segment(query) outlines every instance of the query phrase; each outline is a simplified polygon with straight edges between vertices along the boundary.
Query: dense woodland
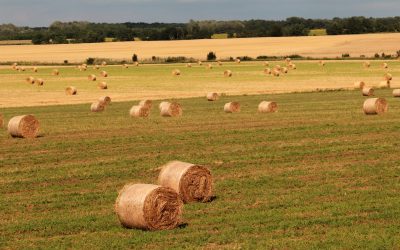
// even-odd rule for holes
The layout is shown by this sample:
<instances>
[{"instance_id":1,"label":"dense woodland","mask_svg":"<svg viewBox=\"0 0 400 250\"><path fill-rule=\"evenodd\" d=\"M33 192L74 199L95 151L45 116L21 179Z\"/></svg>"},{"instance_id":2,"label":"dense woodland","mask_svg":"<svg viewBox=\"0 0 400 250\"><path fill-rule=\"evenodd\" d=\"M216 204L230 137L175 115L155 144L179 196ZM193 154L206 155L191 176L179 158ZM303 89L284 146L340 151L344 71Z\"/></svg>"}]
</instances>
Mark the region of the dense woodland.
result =
<instances>
[{"instance_id":1,"label":"dense woodland","mask_svg":"<svg viewBox=\"0 0 400 250\"><path fill-rule=\"evenodd\" d=\"M230 37L270 37L293 36L304 36L308 35L310 30L315 29L326 29L328 35L373 33L386 32L400 32L400 17L376 18L354 17L347 18L321 19L308 19L292 17L282 21L262 20L234 21L191 21L187 23L122 23L116 24L81 22L62 22L56 21L48 27L18 27L12 24L6 24L0 25L0 40L32 40L33 44L64 43L82 43L103 42L107 38L111 38L116 41L131 41L135 39L146 40L171 40L194 39L205 39L210 38L214 34L226 34Z\"/></svg>"}]
</instances>

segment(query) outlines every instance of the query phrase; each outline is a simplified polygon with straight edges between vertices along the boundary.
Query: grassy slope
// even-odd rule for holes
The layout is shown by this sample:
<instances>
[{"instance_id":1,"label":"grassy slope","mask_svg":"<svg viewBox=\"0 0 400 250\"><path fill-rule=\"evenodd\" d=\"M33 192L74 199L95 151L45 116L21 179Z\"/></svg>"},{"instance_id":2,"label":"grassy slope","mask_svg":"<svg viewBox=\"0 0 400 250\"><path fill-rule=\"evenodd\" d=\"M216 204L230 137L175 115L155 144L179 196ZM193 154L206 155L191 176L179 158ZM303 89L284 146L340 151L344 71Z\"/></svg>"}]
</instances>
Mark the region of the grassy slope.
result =
<instances>
[{"instance_id":1,"label":"grassy slope","mask_svg":"<svg viewBox=\"0 0 400 250\"><path fill-rule=\"evenodd\" d=\"M149 119L131 119L127 115L131 103L115 103L103 114L88 113L88 105L79 105L52 107L12 108L2 109L7 119L17 114L34 113L41 122L43 137L33 140L11 139L4 130L0 132L0 171L1 191L0 246L14 248L42 247L47 248L162 248L192 247L229 248L242 246L263 248L267 247L290 248L332 247L341 248L391 248L400 244L400 205L399 191L400 161L398 156L400 120L400 102L390 97L389 90L378 90L376 95L388 97L391 112L383 116L364 116L361 111L363 99L357 91L226 97L217 102L209 103L202 98L181 100L185 115L178 119L160 118L155 109ZM170 231L152 232L125 229L120 226L113 211L113 205L119 189L128 182L155 182L159 166L173 159L209 165L214 175L217 199L210 204L190 204L185 206L184 219L188 227ZM256 113L256 106L262 99L272 99L278 102L280 110L277 114L261 115ZM236 99L242 103L242 113L225 115L222 111L223 102Z\"/></svg>"}]
</instances>

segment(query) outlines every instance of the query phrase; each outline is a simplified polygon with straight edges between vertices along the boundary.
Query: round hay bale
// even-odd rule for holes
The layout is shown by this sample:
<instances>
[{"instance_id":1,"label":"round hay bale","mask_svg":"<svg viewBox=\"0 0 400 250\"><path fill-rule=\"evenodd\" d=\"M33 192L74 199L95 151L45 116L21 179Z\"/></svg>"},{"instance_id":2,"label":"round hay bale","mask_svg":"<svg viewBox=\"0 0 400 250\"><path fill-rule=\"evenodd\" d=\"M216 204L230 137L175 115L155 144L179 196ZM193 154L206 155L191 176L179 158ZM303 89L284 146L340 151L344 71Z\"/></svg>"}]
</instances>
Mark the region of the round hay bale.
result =
<instances>
[{"instance_id":1,"label":"round hay bale","mask_svg":"<svg viewBox=\"0 0 400 250\"><path fill-rule=\"evenodd\" d=\"M172 161L163 166L159 175L158 180L158 184L162 186L170 188L177 192L184 203L195 202L207 202L211 200L213 192L213 181L212 176L210 170L206 167L189 163L177 161Z\"/></svg>"},{"instance_id":2,"label":"round hay bale","mask_svg":"<svg viewBox=\"0 0 400 250\"><path fill-rule=\"evenodd\" d=\"M373 115L386 113L388 110L388 106L387 101L383 98L369 98L364 102L363 109L364 113L368 115Z\"/></svg>"},{"instance_id":3,"label":"round hay bale","mask_svg":"<svg viewBox=\"0 0 400 250\"><path fill-rule=\"evenodd\" d=\"M38 73L38 68L37 67L33 67L32 70L32 71L36 73L37 71Z\"/></svg>"},{"instance_id":4,"label":"round hay bale","mask_svg":"<svg viewBox=\"0 0 400 250\"><path fill-rule=\"evenodd\" d=\"M58 69L54 69L52 72L52 75L57 76L60 74L59 70Z\"/></svg>"},{"instance_id":5,"label":"round hay bale","mask_svg":"<svg viewBox=\"0 0 400 250\"><path fill-rule=\"evenodd\" d=\"M268 61L264 61L263 64L266 68L267 67L269 66L269 62Z\"/></svg>"},{"instance_id":6,"label":"round hay bale","mask_svg":"<svg viewBox=\"0 0 400 250\"><path fill-rule=\"evenodd\" d=\"M191 68L192 66L192 64L191 63L188 63L187 62L186 67Z\"/></svg>"},{"instance_id":7,"label":"round hay bale","mask_svg":"<svg viewBox=\"0 0 400 250\"><path fill-rule=\"evenodd\" d=\"M227 113L235 113L240 112L240 103L238 102L229 102L224 105L224 111Z\"/></svg>"},{"instance_id":8,"label":"round hay bale","mask_svg":"<svg viewBox=\"0 0 400 250\"><path fill-rule=\"evenodd\" d=\"M159 108L160 112L164 107L166 107L172 103L164 101L159 104Z\"/></svg>"},{"instance_id":9,"label":"round hay bale","mask_svg":"<svg viewBox=\"0 0 400 250\"><path fill-rule=\"evenodd\" d=\"M218 93L210 92L209 94L208 92L206 96L208 101L216 101L220 98L219 97Z\"/></svg>"},{"instance_id":10,"label":"round hay bale","mask_svg":"<svg viewBox=\"0 0 400 250\"><path fill-rule=\"evenodd\" d=\"M400 89L394 89L393 92L393 96L396 97L400 97Z\"/></svg>"},{"instance_id":11,"label":"round hay bale","mask_svg":"<svg viewBox=\"0 0 400 250\"><path fill-rule=\"evenodd\" d=\"M386 69L388 68L388 64L387 63L383 63L382 66L385 70Z\"/></svg>"},{"instance_id":12,"label":"round hay bale","mask_svg":"<svg viewBox=\"0 0 400 250\"><path fill-rule=\"evenodd\" d=\"M379 84L379 88L390 88L390 81L381 81Z\"/></svg>"},{"instance_id":13,"label":"round hay bale","mask_svg":"<svg viewBox=\"0 0 400 250\"><path fill-rule=\"evenodd\" d=\"M292 62L291 61L291 58L285 58L285 62L288 63Z\"/></svg>"},{"instance_id":14,"label":"round hay bale","mask_svg":"<svg viewBox=\"0 0 400 250\"><path fill-rule=\"evenodd\" d=\"M362 90L362 95L365 96L373 96L374 94L374 89L370 87L363 87Z\"/></svg>"},{"instance_id":15,"label":"round hay bale","mask_svg":"<svg viewBox=\"0 0 400 250\"><path fill-rule=\"evenodd\" d=\"M19 67L19 71L24 72L26 70L25 67Z\"/></svg>"},{"instance_id":16,"label":"round hay bale","mask_svg":"<svg viewBox=\"0 0 400 250\"><path fill-rule=\"evenodd\" d=\"M276 69L275 68L272 72L273 76L279 77L280 75L280 71Z\"/></svg>"},{"instance_id":17,"label":"round hay bale","mask_svg":"<svg viewBox=\"0 0 400 250\"><path fill-rule=\"evenodd\" d=\"M261 113L273 113L278 111L278 106L276 102L266 101L262 101L258 106L258 111Z\"/></svg>"},{"instance_id":18,"label":"round hay bale","mask_svg":"<svg viewBox=\"0 0 400 250\"><path fill-rule=\"evenodd\" d=\"M129 112L130 116L135 117L148 117L150 113L150 109L148 107L140 105L135 105L134 107L133 105Z\"/></svg>"},{"instance_id":19,"label":"round hay bale","mask_svg":"<svg viewBox=\"0 0 400 250\"><path fill-rule=\"evenodd\" d=\"M35 82L35 78L31 76L30 76L26 78L26 82L32 84L36 83Z\"/></svg>"},{"instance_id":20,"label":"round hay bale","mask_svg":"<svg viewBox=\"0 0 400 250\"><path fill-rule=\"evenodd\" d=\"M224 76L227 77L232 77L232 71L230 70L225 70L224 72Z\"/></svg>"},{"instance_id":21,"label":"round hay bale","mask_svg":"<svg viewBox=\"0 0 400 250\"><path fill-rule=\"evenodd\" d=\"M110 104L111 102L111 98L108 96L102 96L104 97L100 97L98 101L101 102L106 106Z\"/></svg>"},{"instance_id":22,"label":"round hay bale","mask_svg":"<svg viewBox=\"0 0 400 250\"><path fill-rule=\"evenodd\" d=\"M14 117L9 121L8 126L8 131L13 137L30 138L36 138L39 130L39 123L37 119L32 115L21 115L23 116L18 116Z\"/></svg>"},{"instance_id":23,"label":"round hay bale","mask_svg":"<svg viewBox=\"0 0 400 250\"><path fill-rule=\"evenodd\" d=\"M361 81L358 81L354 83L354 87L357 89L363 89L365 86L366 85L365 82Z\"/></svg>"},{"instance_id":24,"label":"round hay bale","mask_svg":"<svg viewBox=\"0 0 400 250\"><path fill-rule=\"evenodd\" d=\"M388 73L386 73L384 77L385 80L387 81L391 81L393 78L392 74Z\"/></svg>"},{"instance_id":25,"label":"round hay bale","mask_svg":"<svg viewBox=\"0 0 400 250\"><path fill-rule=\"evenodd\" d=\"M286 73L288 73L288 68L286 67L282 67L281 72Z\"/></svg>"},{"instance_id":26,"label":"round hay bale","mask_svg":"<svg viewBox=\"0 0 400 250\"><path fill-rule=\"evenodd\" d=\"M292 63L290 63L289 66L289 68L293 69L293 70L297 69L296 65Z\"/></svg>"},{"instance_id":27,"label":"round hay bale","mask_svg":"<svg viewBox=\"0 0 400 250\"><path fill-rule=\"evenodd\" d=\"M39 86L43 86L44 84L44 80L40 78L39 78L35 80L36 84Z\"/></svg>"},{"instance_id":28,"label":"round hay bale","mask_svg":"<svg viewBox=\"0 0 400 250\"><path fill-rule=\"evenodd\" d=\"M108 86L106 82L101 82L98 84L98 88L101 89L108 89Z\"/></svg>"},{"instance_id":29,"label":"round hay bale","mask_svg":"<svg viewBox=\"0 0 400 250\"><path fill-rule=\"evenodd\" d=\"M199 60L198 63L199 66L202 66L202 61Z\"/></svg>"},{"instance_id":30,"label":"round hay bale","mask_svg":"<svg viewBox=\"0 0 400 250\"><path fill-rule=\"evenodd\" d=\"M101 74L102 77L108 77L108 73L106 71L102 71Z\"/></svg>"},{"instance_id":31,"label":"round hay bale","mask_svg":"<svg viewBox=\"0 0 400 250\"><path fill-rule=\"evenodd\" d=\"M105 66L107 66L107 62L105 61L104 61L100 64L104 67Z\"/></svg>"},{"instance_id":32,"label":"round hay bale","mask_svg":"<svg viewBox=\"0 0 400 250\"><path fill-rule=\"evenodd\" d=\"M82 71L86 71L87 69L87 67L82 65L80 67L79 65L79 70Z\"/></svg>"},{"instance_id":33,"label":"round hay bale","mask_svg":"<svg viewBox=\"0 0 400 250\"><path fill-rule=\"evenodd\" d=\"M282 67L279 65L275 65L274 68L274 70L281 71Z\"/></svg>"},{"instance_id":34,"label":"round hay bale","mask_svg":"<svg viewBox=\"0 0 400 250\"><path fill-rule=\"evenodd\" d=\"M14 70L18 70L17 69L18 64L17 63L13 63L11 67L13 71Z\"/></svg>"},{"instance_id":35,"label":"round hay bale","mask_svg":"<svg viewBox=\"0 0 400 250\"><path fill-rule=\"evenodd\" d=\"M264 71L265 74L270 75L271 75L272 72L270 68L265 68Z\"/></svg>"},{"instance_id":36,"label":"round hay bale","mask_svg":"<svg viewBox=\"0 0 400 250\"><path fill-rule=\"evenodd\" d=\"M166 117L175 117L182 116L182 110L181 105L175 102L171 103L165 104L161 106L161 103L160 105L161 109L160 112L161 116Z\"/></svg>"},{"instance_id":37,"label":"round hay bale","mask_svg":"<svg viewBox=\"0 0 400 250\"><path fill-rule=\"evenodd\" d=\"M323 61L319 61L319 65L321 66L325 66L325 62Z\"/></svg>"},{"instance_id":38,"label":"round hay bale","mask_svg":"<svg viewBox=\"0 0 400 250\"><path fill-rule=\"evenodd\" d=\"M143 100L139 102L139 105L147 108L150 110L151 109L153 104L152 100Z\"/></svg>"},{"instance_id":39,"label":"round hay bale","mask_svg":"<svg viewBox=\"0 0 400 250\"><path fill-rule=\"evenodd\" d=\"M122 225L127 228L136 228L146 230L164 230L176 228L181 223L181 219L183 208L183 203L176 191L171 188L148 184L126 184L119 193L118 197L115 204L115 210L119 220Z\"/></svg>"},{"instance_id":40,"label":"round hay bale","mask_svg":"<svg viewBox=\"0 0 400 250\"><path fill-rule=\"evenodd\" d=\"M224 64L220 61L217 62L219 66L222 66Z\"/></svg>"},{"instance_id":41,"label":"round hay bale","mask_svg":"<svg viewBox=\"0 0 400 250\"><path fill-rule=\"evenodd\" d=\"M97 102L92 103L90 108L91 112L101 112L105 110L105 103L100 101L95 101Z\"/></svg>"},{"instance_id":42,"label":"round hay bale","mask_svg":"<svg viewBox=\"0 0 400 250\"><path fill-rule=\"evenodd\" d=\"M240 62L242 61L238 58L234 61L238 64L242 63Z\"/></svg>"},{"instance_id":43,"label":"round hay bale","mask_svg":"<svg viewBox=\"0 0 400 250\"><path fill-rule=\"evenodd\" d=\"M71 86L70 86L68 87L67 87L65 91L66 95L76 95L77 93L77 89L75 87Z\"/></svg>"},{"instance_id":44,"label":"round hay bale","mask_svg":"<svg viewBox=\"0 0 400 250\"><path fill-rule=\"evenodd\" d=\"M175 76L180 76L181 75L181 71L178 69L176 69L172 71L172 75Z\"/></svg>"},{"instance_id":45,"label":"round hay bale","mask_svg":"<svg viewBox=\"0 0 400 250\"><path fill-rule=\"evenodd\" d=\"M93 68L96 70L99 70L100 68L100 66L96 64L96 66L95 64Z\"/></svg>"},{"instance_id":46,"label":"round hay bale","mask_svg":"<svg viewBox=\"0 0 400 250\"><path fill-rule=\"evenodd\" d=\"M208 64L207 67L209 69L213 69L213 68L212 64Z\"/></svg>"},{"instance_id":47,"label":"round hay bale","mask_svg":"<svg viewBox=\"0 0 400 250\"><path fill-rule=\"evenodd\" d=\"M365 68L369 68L371 64L370 63L369 61L365 61L363 64L363 65Z\"/></svg>"},{"instance_id":48,"label":"round hay bale","mask_svg":"<svg viewBox=\"0 0 400 250\"><path fill-rule=\"evenodd\" d=\"M123 64L122 67L125 68L129 68L128 64Z\"/></svg>"},{"instance_id":49,"label":"round hay bale","mask_svg":"<svg viewBox=\"0 0 400 250\"><path fill-rule=\"evenodd\" d=\"M91 81L96 81L97 78L96 75L92 74L90 75L88 75L88 80Z\"/></svg>"}]
</instances>

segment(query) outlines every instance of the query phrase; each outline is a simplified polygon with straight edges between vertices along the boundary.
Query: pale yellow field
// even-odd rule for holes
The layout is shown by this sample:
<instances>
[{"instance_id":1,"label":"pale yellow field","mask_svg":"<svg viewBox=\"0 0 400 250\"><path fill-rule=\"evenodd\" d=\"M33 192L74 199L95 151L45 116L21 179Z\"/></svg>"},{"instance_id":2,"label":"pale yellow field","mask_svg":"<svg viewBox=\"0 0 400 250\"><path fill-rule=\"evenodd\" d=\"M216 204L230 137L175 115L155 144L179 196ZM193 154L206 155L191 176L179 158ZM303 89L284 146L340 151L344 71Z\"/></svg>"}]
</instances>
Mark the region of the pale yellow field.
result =
<instances>
[{"instance_id":1,"label":"pale yellow field","mask_svg":"<svg viewBox=\"0 0 400 250\"><path fill-rule=\"evenodd\" d=\"M204 66L195 65L191 68L187 68L182 64L146 65L125 69L120 66L108 66L104 68L110 75L106 78L100 77L100 71L89 68L87 72L82 72L73 67L60 67L60 76L51 75L53 67L40 67L38 72L34 73L30 70L23 72L16 72L7 67L0 68L0 107L9 107L89 103L97 100L100 96L107 95L115 101L123 101L138 100L146 98L155 99L166 99L204 96L208 92L212 91L231 95L277 93L300 91L314 91L318 89L353 89L355 81L364 81L370 86L377 86L386 72L392 73L393 77L392 87L399 87L400 61L388 61L389 69L383 69L381 65L383 61L373 61L370 68L366 69L362 65L362 61L327 61L325 67L320 66L316 61L295 61L297 68L280 77L274 77L263 73L264 65L260 62L226 63L222 66L214 65L213 69L208 69ZM29 76L44 79L45 83L42 87L29 84L24 80ZM68 96L63 92L67 86L75 86L78 90L78 96ZM102 80L108 83L109 89L105 90L98 89L96 84ZM230 78L223 77L223 71L227 69L231 69L234 75ZM181 69L182 75L176 78L170 73L174 69ZM95 83L87 80L88 74L96 74L98 79ZM277 64L284 65L284 62L271 62L270 68Z\"/></svg>"},{"instance_id":2,"label":"pale yellow field","mask_svg":"<svg viewBox=\"0 0 400 250\"><path fill-rule=\"evenodd\" d=\"M226 58L240 56L247 56L256 57L261 55L276 56L283 56L293 54L299 54L303 56L320 57L335 57L340 56L344 53L350 53L352 57L362 55L371 56L377 53L393 54L399 49L400 33L390 33L388 34L376 34L329 36L291 37L271 38L216 39L204 40L174 41L154 41L146 42L142 41L132 42L124 42L89 44L47 45L26 45L4 46L0 46L0 61L27 61L50 62L62 62L65 60L72 62L81 62L89 57L93 57L117 59L130 59L133 53L137 53L140 59L150 58L153 56L161 57L176 56L183 56L204 59L209 51L216 51L218 58Z\"/></svg>"}]
</instances>

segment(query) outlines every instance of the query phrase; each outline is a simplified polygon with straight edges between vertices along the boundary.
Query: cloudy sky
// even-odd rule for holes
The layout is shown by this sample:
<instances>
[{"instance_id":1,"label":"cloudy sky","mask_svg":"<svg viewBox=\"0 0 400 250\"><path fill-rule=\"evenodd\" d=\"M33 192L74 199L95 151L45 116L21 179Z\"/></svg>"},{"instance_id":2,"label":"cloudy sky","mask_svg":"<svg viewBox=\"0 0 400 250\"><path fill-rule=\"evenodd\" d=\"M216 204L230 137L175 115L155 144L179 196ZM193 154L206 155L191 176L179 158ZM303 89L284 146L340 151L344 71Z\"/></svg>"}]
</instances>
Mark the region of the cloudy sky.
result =
<instances>
[{"instance_id":1,"label":"cloudy sky","mask_svg":"<svg viewBox=\"0 0 400 250\"><path fill-rule=\"evenodd\" d=\"M65 21L80 20L99 22L123 22L127 21L136 22L140 21L147 22L185 22L191 19L200 20L211 19L216 20L281 19L292 16L298 16L310 18L324 18L358 16L357 15L379 17L400 15L400 0L280 0L276 1L268 0L0 0L0 23L13 23L18 25L39 26L47 26L56 20Z\"/></svg>"}]
</instances>

